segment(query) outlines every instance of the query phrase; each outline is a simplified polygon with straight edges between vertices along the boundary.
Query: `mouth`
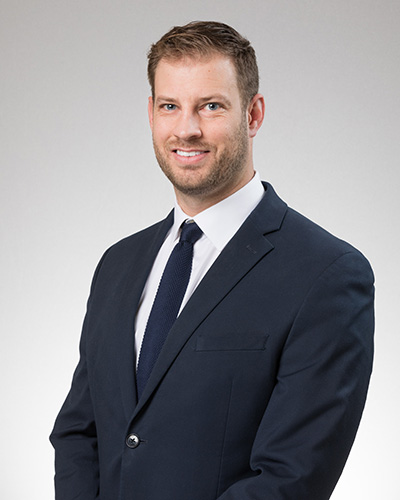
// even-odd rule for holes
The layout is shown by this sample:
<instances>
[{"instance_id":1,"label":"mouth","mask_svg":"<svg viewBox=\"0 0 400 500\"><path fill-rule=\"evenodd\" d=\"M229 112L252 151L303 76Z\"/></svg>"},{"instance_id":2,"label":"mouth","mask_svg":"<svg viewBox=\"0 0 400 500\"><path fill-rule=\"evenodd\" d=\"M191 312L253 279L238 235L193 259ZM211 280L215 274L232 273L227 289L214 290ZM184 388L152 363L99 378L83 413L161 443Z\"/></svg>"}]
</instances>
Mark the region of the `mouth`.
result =
<instances>
[{"instance_id":1,"label":"mouth","mask_svg":"<svg viewBox=\"0 0 400 500\"><path fill-rule=\"evenodd\" d=\"M180 162L189 163L195 163L200 161L205 158L210 151L209 150L185 149L173 149L172 151L174 155Z\"/></svg>"},{"instance_id":2,"label":"mouth","mask_svg":"<svg viewBox=\"0 0 400 500\"><path fill-rule=\"evenodd\" d=\"M191 157L198 156L206 152L207 151L197 151L199 150L193 151L186 151L177 149L173 151L179 156L186 157Z\"/></svg>"}]
</instances>

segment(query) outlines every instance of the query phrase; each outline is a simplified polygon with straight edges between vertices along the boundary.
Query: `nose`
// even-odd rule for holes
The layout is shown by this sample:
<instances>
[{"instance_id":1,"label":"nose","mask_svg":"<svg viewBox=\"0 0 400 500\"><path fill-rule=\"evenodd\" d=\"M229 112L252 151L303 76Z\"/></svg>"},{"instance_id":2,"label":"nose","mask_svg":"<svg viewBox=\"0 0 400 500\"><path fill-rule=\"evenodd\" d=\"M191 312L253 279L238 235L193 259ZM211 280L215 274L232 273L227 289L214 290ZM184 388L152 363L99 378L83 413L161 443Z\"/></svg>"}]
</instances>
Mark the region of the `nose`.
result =
<instances>
[{"instance_id":1,"label":"nose","mask_svg":"<svg viewBox=\"0 0 400 500\"><path fill-rule=\"evenodd\" d=\"M196 112L189 111L185 111L180 113L180 114L175 125L174 135L179 139L188 141L188 140L201 137L202 133L200 125L199 117Z\"/></svg>"}]
</instances>

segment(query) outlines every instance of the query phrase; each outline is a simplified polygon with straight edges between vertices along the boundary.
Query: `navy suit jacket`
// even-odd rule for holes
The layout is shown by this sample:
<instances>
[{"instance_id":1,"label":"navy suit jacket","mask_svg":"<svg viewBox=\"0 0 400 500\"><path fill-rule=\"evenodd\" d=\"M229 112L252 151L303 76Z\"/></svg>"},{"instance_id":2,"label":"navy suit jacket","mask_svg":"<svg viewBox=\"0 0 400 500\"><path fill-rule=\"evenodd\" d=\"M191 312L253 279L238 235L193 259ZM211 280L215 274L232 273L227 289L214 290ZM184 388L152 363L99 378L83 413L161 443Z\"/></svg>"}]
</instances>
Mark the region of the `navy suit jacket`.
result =
<instances>
[{"instance_id":1,"label":"navy suit jacket","mask_svg":"<svg viewBox=\"0 0 400 500\"><path fill-rule=\"evenodd\" d=\"M56 499L62 500L327 500L339 477L353 442L363 409L371 371L373 350L373 274L367 261L356 249L335 237L288 207L276 194L270 185L265 184L266 195L221 253L193 294L172 328L141 398L137 401L135 388L134 319L143 288L157 253L173 220L172 213L163 221L117 243L105 253L95 272L80 344L80 359L69 394L57 418L51 439L56 451ZM126 439L131 432L139 437L139 445L134 448L127 446Z\"/></svg>"}]
</instances>

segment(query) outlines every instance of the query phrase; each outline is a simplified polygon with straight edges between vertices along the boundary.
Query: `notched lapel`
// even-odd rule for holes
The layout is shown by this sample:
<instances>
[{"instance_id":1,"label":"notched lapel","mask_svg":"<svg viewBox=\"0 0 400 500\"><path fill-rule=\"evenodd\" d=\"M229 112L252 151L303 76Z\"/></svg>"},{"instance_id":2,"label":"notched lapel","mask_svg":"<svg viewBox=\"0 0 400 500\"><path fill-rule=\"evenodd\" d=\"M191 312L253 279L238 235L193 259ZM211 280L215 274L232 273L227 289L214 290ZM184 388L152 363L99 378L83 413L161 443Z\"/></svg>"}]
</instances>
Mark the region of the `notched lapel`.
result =
<instances>
[{"instance_id":1,"label":"notched lapel","mask_svg":"<svg viewBox=\"0 0 400 500\"><path fill-rule=\"evenodd\" d=\"M270 184L264 184L266 191L264 198L248 218L224 249L198 286L171 329L132 417L135 417L150 397L187 341L198 327L223 299L250 270L274 248L273 244L267 239L267 234L279 230L287 210L287 206L276 194Z\"/></svg>"}]
</instances>

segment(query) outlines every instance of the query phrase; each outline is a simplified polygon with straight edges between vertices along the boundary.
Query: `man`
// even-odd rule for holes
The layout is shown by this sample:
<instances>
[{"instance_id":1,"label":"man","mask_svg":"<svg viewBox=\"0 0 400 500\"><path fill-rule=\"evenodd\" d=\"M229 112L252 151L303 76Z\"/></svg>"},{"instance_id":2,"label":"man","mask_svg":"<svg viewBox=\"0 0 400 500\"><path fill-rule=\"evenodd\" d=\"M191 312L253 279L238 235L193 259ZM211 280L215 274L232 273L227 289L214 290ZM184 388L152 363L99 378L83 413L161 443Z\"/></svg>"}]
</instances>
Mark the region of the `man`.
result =
<instances>
[{"instance_id":1,"label":"man","mask_svg":"<svg viewBox=\"0 0 400 500\"><path fill-rule=\"evenodd\" d=\"M165 220L117 243L105 253L95 272L80 344L81 355L69 395L58 417L51 438L56 451L56 499L61 500L328 500L340 475L355 436L364 405L372 365L373 307L373 274L363 255L286 206L268 183L261 183L253 167L252 143L264 118L264 99L258 92L258 73L254 50L233 28L220 23L200 22L174 28L150 49L148 71L152 92L148 107L156 158L175 189L176 206Z\"/></svg>"}]
</instances>

